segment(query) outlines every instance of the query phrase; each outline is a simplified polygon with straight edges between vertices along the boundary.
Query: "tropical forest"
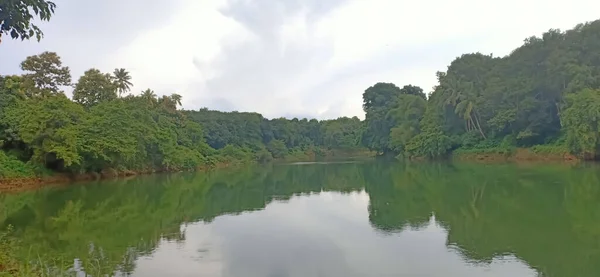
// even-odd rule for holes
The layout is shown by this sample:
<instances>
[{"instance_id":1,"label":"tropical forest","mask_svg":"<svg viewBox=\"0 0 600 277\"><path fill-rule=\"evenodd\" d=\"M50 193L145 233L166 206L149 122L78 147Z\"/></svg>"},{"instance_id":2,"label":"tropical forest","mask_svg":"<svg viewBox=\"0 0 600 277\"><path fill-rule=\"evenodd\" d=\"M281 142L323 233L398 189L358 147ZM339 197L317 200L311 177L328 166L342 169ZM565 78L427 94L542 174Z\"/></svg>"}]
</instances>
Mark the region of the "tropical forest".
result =
<instances>
[{"instance_id":1,"label":"tropical forest","mask_svg":"<svg viewBox=\"0 0 600 277\"><path fill-rule=\"evenodd\" d=\"M19 54L3 52L3 43L27 40L33 43L44 39L44 25L36 25L55 17L56 4L46 0L0 0L0 63L7 64L5 56L15 58L11 75L0 71L0 276L334 276L518 276L600 276L600 164L592 162L600 159L600 20L583 22L567 30L554 29L526 38L509 53L466 53L443 62L448 66L430 74L434 87L420 87L417 82L395 83L376 77L353 89L358 111L361 92L363 113L333 118L268 117L251 110L219 110L204 102L188 105L191 91L164 90L160 83L145 84L129 66L109 63L106 68L85 61L85 70L67 55L45 46ZM257 18L261 26L289 20L282 13L322 1L262 1L228 1L237 16ZM213 14L224 12L201 1L177 1L201 5L188 8L194 13L208 6ZM329 4L306 9L308 19L326 9ZM392 1L368 1L375 8L386 8ZM273 18L262 18L257 11L265 7ZM60 16L71 24L75 9ZM150 2L134 6L142 15ZM254 68L241 66L234 77ZM115 10L97 12L116 17ZM265 42L261 54L273 48Z\"/></svg>"},{"instance_id":2,"label":"tropical forest","mask_svg":"<svg viewBox=\"0 0 600 277\"><path fill-rule=\"evenodd\" d=\"M600 142L598 123L600 112L600 51L600 20L581 24L568 31L551 30L538 37L527 38L524 44L503 57L477 53L464 54L451 62L446 71L436 73L439 82L429 93L414 85L399 86L381 81L366 89L363 95L364 120L346 117L328 120L275 118L268 119L257 113L180 109L182 97L176 93L158 96L151 88L140 92L130 92L133 80L126 69L118 68L111 72L103 72L93 68L74 81L68 66L63 65L58 53L46 52L26 58L20 66L25 74L0 76L0 178L28 177L55 172L74 174L85 173L187 170L220 164L288 159L300 160L336 154L336 150L348 152L396 156L405 159L443 159L454 153L496 153L508 155L521 148L528 148L530 152L563 156L567 154L583 159L595 159ZM72 87L72 98L64 91Z\"/></svg>"}]
</instances>

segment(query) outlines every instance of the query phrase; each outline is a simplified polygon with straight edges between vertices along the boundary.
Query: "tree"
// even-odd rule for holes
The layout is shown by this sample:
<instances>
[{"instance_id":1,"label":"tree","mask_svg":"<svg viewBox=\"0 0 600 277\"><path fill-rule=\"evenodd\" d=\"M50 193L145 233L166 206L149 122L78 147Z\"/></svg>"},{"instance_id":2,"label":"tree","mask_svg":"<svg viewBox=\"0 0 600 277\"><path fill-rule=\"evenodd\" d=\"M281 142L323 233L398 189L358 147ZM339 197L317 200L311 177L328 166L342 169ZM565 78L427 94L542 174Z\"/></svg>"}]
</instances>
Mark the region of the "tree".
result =
<instances>
[{"instance_id":1,"label":"tree","mask_svg":"<svg viewBox=\"0 0 600 277\"><path fill-rule=\"evenodd\" d=\"M363 95L363 108L366 114L365 116L366 128L363 138L363 144L373 150L384 153L389 151L389 136L391 128L394 126L394 122L390 118L386 117L389 111L396 103L398 96L401 95L401 90L395 85L391 83L378 83L366 89Z\"/></svg>"},{"instance_id":2,"label":"tree","mask_svg":"<svg viewBox=\"0 0 600 277\"><path fill-rule=\"evenodd\" d=\"M33 37L40 41L43 36L43 32L35 25L30 22L35 18L31 11L43 21L49 21L54 12L56 6L52 1L38 0L8 0L0 2L0 42L3 34L10 35L12 39L29 39Z\"/></svg>"},{"instance_id":3,"label":"tree","mask_svg":"<svg viewBox=\"0 0 600 277\"><path fill-rule=\"evenodd\" d=\"M154 91L150 89L147 89L143 91L142 92L140 96L140 97L145 100L145 102L149 104L150 106L154 106L155 105L157 101L155 92Z\"/></svg>"},{"instance_id":4,"label":"tree","mask_svg":"<svg viewBox=\"0 0 600 277\"><path fill-rule=\"evenodd\" d=\"M18 101L22 101L26 98L25 94L24 79L20 76L0 76L0 148L6 147L10 144L16 143L19 139L15 129L16 123L7 118L6 110L18 104Z\"/></svg>"},{"instance_id":5,"label":"tree","mask_svg":"<svg viewBox=\"0 0 600 277\"><path fill-rule=\"evenodd\" d=\"M423 94L415 93L405 93L407 94L400 95L397 101L397 105L393 109L389 111L387 116L395 122L395 126L391 129L390 136L390 149L396 153L401 154L405 151L405 147L413 137L420 133L420 122L422 119L426 109L427 104Z\"/></svg>"},{"instance_id":6,"label":"tree","mask_svg":"<svg viewBox=\"0 0 600 277\"><path fill-rule=\"evenodd\" d=\"M23 76L25 79L31 81L34 86L28 94L31 97L46 97L50 95L59 93L61 86L71 86L71 80L70 69L66 66L62 67L62 62L59 56L54 52L50 52L46 51L41 54L27 57L20 65L22 70L26 72Z\"/></svg>"},{"instance_id":7,"label":"tree","mask_svg":"<svg viewBox=\"0 0 600 277\"><path fill-rule=\"evenodd\" d=\"M169 96L163 95L158 101L159 105L161 105L164 109L172 112L176 111L178 105L181 105L182 96L174 93Z\"/></svg>"},{"instance_id":8,"label":"tree","mask_svg":"<svg viewBox=\"0 0 600 277\"><path fill-rule=\"evenodd\" d=\"M284 142L280 140L273 140L267 144L267 148L274 158L283 158L287 154L288 150Z\"/></svg>"},{"instance_id":9,"label":"tree","mask_svg":"<svg viewBox=\"0 0 600 277\"><path fill-rule=\"evenodd\" d=\"M78 151L80 134L79 129L79 124L84 114L82 107L74 103L65 96L61 94L42 99L38 98L25 101L20 101L15 105L12 106L5 112L10 122L15 122L15 129L21 139L33 152L32 160L43 165L51 165L59 168L63 166L66 167L80 163L80 156Z\"/></svg>"},{"instance_id":10,"label":"tree","mask_svg":"<svg viewBox=\"0 0 600 277\"><path fill-rule=\"evenodd\" d=\"M567 145L572 153L576 153L587 159L594 159L599 154L600 144L600 90L595 90L587 89L577 93L571 94L567 96L567 107L562 114L562 120L564 125L567 138Z\"/></svg>"},{"instance_id":11,"label":"tree","mask_svg":"<svg viewBox=\"0 0 600 277\"><path fill-rule=\"evenodd\" d=\"M123 68L114 69L113 76L115 83L115 85L120 96L124 93L129 91L132 85L131 81L131 77L127 71Z\"/></svg>"},{"instance_id":12,"label":"tree","mask_svg":"<svg viewBox=\"0 0 600 277\"><path fill-rule=\"evenodd\" d=\"M109 74L104 74L96 69L91 69L83 73L84 74L77 83L73 92L73 100L78 103L79 103L88 108L103 102L112 100L117 98L116 88Z\"/></svg>"},{"instance_id":13,"label":"tree","mask_svg":"<svg viewBox=\"0 0 600 277\"><path fill-rule=\"evenodd\" d=\"M410 85L406 85L399 91L403 94L413 95L418 96L424 99L426 99L426 96L424 92L423 93L423 89L417 86Z\"/></svg>"}]
</instances>

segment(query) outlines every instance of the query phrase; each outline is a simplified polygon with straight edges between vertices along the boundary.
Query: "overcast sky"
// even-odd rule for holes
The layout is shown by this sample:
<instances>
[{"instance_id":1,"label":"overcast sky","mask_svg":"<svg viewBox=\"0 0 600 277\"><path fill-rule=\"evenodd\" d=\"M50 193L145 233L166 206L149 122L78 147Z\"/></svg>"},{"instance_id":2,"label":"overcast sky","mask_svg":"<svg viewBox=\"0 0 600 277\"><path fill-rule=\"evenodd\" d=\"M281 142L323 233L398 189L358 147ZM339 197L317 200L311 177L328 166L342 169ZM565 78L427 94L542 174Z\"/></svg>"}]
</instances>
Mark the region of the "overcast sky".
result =
<instances>
[{"instance_id":1,"label":"overcast sky","mask_svg":"<svg viewBox=\"0 0 600 277\"><path fill-rule=\"evenodd\" d=\"M400 86L411 84L420 86L428 93L435 84L435 71L442 70L456 57L462 54L477 51L498 56L506 55L527 37L540 34L551 28L569 29L582 22L599 19L600 2L589 0L558 1L554 0L512 0L492 1L470 0L427 0L415 1L393 0L79 0L54 0L58 7L52 21L41 25L46 37L41 41L14 41L5 37L0 45L0 74L19 73L19 64L25 57L47 50L57 52L70 68L75 81L86 70L93 67L108 72L120 66L132 72L135 93L150 87L160 94L178 93L183 95L183 108L194 109L205 107L222 110L257 111L268 117L315 117L321 119L355 115L363 118L361 94L371 85L379 81L392 82Z\"/></svg>"}]
</instances>

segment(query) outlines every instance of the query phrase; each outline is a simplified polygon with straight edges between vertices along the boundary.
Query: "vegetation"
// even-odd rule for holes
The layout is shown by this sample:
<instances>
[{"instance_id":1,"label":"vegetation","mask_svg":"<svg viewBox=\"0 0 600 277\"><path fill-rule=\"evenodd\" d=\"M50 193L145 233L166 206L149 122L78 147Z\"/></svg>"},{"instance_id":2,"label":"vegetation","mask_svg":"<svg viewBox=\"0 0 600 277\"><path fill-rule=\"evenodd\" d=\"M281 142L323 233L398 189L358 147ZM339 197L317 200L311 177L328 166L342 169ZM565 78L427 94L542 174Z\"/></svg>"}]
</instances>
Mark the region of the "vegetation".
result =
<instances>
[{"instance_id":1,"label":"vegetation","mask_svg":"<svg viewBox=\"0 0 600 277\"><path fill-rule=\"evenodd\" d=\"M366 146L381 153L399 154L408 157L442 157L456 150L464 152L509 152L516 148L533 148L535 153L571 153L586 159L595 159L600 153L600 131L598 124L600 111L600 52L587 49L599 49L600 20L580 25L569 31L550 30L539 37L529 37L524 44L503 58L477 53L462 55L451 62L446 71L437 73L438 83L425 101L421 89L411 86L400 88L388 83L379 83L367 89L363 96L363 106L366 113L366 131L362 139Z\"/></svg>"},{"instance_id":2,"label":"vegetation","mask_svg":"<svg viewBox=\"0 0 600 277\"><path fill-rule=\"evenodd\" d=\"M123 172L130 171L158 171L189 170L221 163L240 163L278 159L305 160L331 155L330 150L359 150L363 124L357 117L323 121L285 118L267 119L256 113L222 112L206 110L188 111L178 109L183 98L177 94L158 96L149 88L138 95L126 94L132 85L130 74L125 69L117 69L111 74L95 69L87 70L75 84L71 84L70 69L62 64L60 57L56 53L44 52L39 55L28 57L20 66L26 73L20 76L0 76L0 178L32 177L45 169L66 174ZM60 89L70 85L74 87L72 100Z\"/></svg>"},{"instance_id":3,"label":"vegetation","mask_svg":"<svg viewBox=\"0 0 600 277\"><path fill-rule=\"evenodd\" d=\"M29 39L34 37L39 41L43 36L43 32L35 25L30 22L34 19L34 14L44 21L48 21L53 14L56 6L53 2L42 0L12 0L8 1L2 1L0 4L0 41L3 34L8 35L13 39Z\"/></svg>"},{"instance_id":4,"label":"vegetation","mask_svg":"<svg viewBox=\"0 0 600 277\"><path fill-rule=\"evenodd\" d=\"M137 95L131 94L132 78L126 69L118 68L109 74L93 68L88 70L73 84L69 66L64 66L56 53L46 52L26 58L21 64L22 76L0 76L0 158L6 162L0 167L0 178L30 175L34 172L50 171L70 174L136 171L188 170L223 163L263 162L275 159L301 160L336 154L330 149L360 152L362 147L393 156L435 158L444 157L453 152L510 154L517 148L531 148L534 152L558 155L569 152L587 159L595 159L600 148L600 77L600 52L586 49L599 49L600 20L580 25L569 31L549 30L541 38L529 37L523 45L504 57L476 53L462 55L453 61L445 72L437 72L438 83L427 97L421 88L409 85L400 88L390 83L378 83L368 88L363 95L364 120L344 117L333 120L266 118L257 113L212 111L207 109L192 111L179 109L183 97L175 93L159 96L149 88ZM28 27L27 35L36 33L37 27L29 26L30 8L43 19L48 19L56 7L51 1L11 1L9 7L1 6L3 15L2 28L18 33ZM73 86L72 100L66 96L63 88Z\"/></svg>"}]
</instances>

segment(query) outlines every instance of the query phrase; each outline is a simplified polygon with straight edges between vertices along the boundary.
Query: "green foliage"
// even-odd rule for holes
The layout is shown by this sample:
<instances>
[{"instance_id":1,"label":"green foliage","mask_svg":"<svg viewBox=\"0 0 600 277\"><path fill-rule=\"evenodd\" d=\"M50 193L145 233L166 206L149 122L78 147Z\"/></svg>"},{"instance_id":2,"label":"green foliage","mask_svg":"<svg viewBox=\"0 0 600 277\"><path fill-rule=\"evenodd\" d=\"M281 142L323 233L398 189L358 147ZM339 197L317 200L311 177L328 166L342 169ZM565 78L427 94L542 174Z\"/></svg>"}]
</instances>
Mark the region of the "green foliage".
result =
<instances>
[{"instance_id":1,"label":"green foliage","mask_svg":"<svg viewBox=\"0 0 600 277\"><path fill-rule=\"evenodd\" d=\"M23 162L11 156L6 155L3 151L0 151L0 179L6 178L7 179L12 178L16 178L35 177L36 173L34 168L30 165Z\"/></svg>"},{"instance_id":2,"label":"green foliage","mask_svg":"<svg viewBox=\"0 0 600 277\"><path fill-rule=\"evenodd\" d=\"M18 101L16 105L9 107L6 111L6 116L9 122L13 123L13 128L20 138L32 152L32 160L43 164L56 161L57 159L67 167L80 162L80 156L78 152L79 137L80 135L79 123L84 115L84 111L82 107L71 101L63 95L60 94L55 96L51 96L47 98L35 98L25 101Z\"/></svg>"},{"instance_id":3,"label":"green foliage","mask_svg":"<svg viewBox=\"0 0 600 277\"><path fill-rule=\"evenodd\" d=\"M43 32L34 24L31 23L36 15L41 21L48 21L54 13L56 6L53 2L42 0L13 0L9 1L3 1L0 5L0 38L3 34L8 35L13 39L20 39L22 40L34 37L39 41L43 36Z\"/></svg>"},{"instance_id":4,"label":"green foliage","mask_svg":"<svg viewBox=\"0 0 600 277\"><path fill-rule=\"evenodd\" d=\"M272 140L267 144L267 148L274 158L283 158L288 154L288 150L285 144L282 140Z\"/></svg>"},{"instance_id":5,"label":"green foliage","mask_svg":"<svg viewBox=\"0 0 600 277\"><path fill-rule=\"evenodd\" d=\"M395 125L393 119L387 116L388 113L397 102L397 99L401 93L400 89L392 83L378 83L366 89L363 95L363 108L366 114L365 122L366 126L365 132L362 141L364 145L370 149L380 152L385 152L389 151L389 137L392 127Z\"/></svg>"},{"instance_id":6,"label":"green foliage","mask_svg":"<svg viewBox=\"0 0 600 277\"><path fill-rule=\"evenodd\" d=\"M600 146L600 130L598 124L600 120L600 90L595 90L587 89L580 92L567 95L566 99L567 103L567 108L563 111L561 120L565 129L567 146L571 152L580 154L584 156L591 156L592 158L598 154L598 150Z\"/></svg>"},{"instance_id":7,"label":"green foliage","mask_svg":"<svg viewBox=\"0 0 600 277\"><path fill-rule=\"evenodd\" d=\"M73 93L73 100L78 103L88 108L103 102L112 100L117 98L117 86L112 81L112 77L108 74L104 74L96 69L90 69L84 73L75 86Z\"/></svg>"},{"instance_id":8,"label":"green foliage","mask_svg":"<svg viewBox=\"0 0 600 277\"><path fill-rule=\"evenodd\" d=\"M360 144L361 137L363 133L363 123L356 117L349 118L347 117L341 117L334 120L327 120L320 122L321 127L320 131L322 139L320 140L324 146L331 148L357 148Z\"/></svg>"},{"instance_id":9,"label":"green foliage","mask_svg":"<svg viewBox=\"0 0 600 277\"><path fill-rule=\"evenodd\" d=\"M118 91L120 97L123 93L124 93L129 91L132 85L131 80L131 76L130 76L128 71L127 71L123 68L119 68L114 70L113 74L113 78L114 84Z\"/></svg>"},{"instance_id":10,"label":"green foliage","mask_svg":"<svg viewBox=\"0 0 600 277\"><path fill-rule=\"evenodd\" d=\"M21 63L21 69L27 73L23 75L24 79L32 84L27 91L27 95L31 97L45 97L61 93L60 88L61 86L71 86L71 77L69 68L65 66L63 68L61 58L54 52L43 52L41 54L27 57L26 60Z\"/></svg>"},{"instance_id":11,"label":"green foliage","mask_svg":"<svg viewBox=\"0 0 600 277\"><path fill-rule=\"evenodd\" d=\"M438 83L426 101L427 113L423 113L425 104L417 101L407 101L406 97L411 96L418 99L425 99L419 89L409 85L401 89L390 83L378 83L367 89L363 95L363 105L366 115L366 129L363 139L364 145L383 153L430 157L442 156L455 149L462 151L480 151L509 152L518 147L537 147L554 142L566 133L566 143L570 152L585 158L595 159L600 145L600 135L596 121L600 114L600 77L600 57L596 52L583 49L595 49L600 43L596 38L600 32L600 20L580 25L569 31L550 30L539 37L528 38L523 45L504 57L496 57L479 53L464 54L452 61L445 72L437 72ZM426 119L428 113L435 116ZM559 146L555 151L563 151Z\"/></svg>"},{"instance_id":12,"label":"green foliage","mask_svg":"<svg viewBox=\"0 0 600 277\"><path fill-rule=\"evenodd\" d=\"M113 175L128 171L171 171L188 170L225 163L230 164L292 159L305 160L315 158L325 146L330 149L360 149L358 144L363 131L363 123L356 117L322 121L278 118L269 120L256 113L222 112L203 109L196 111L185 111L177 109L181 106L182 96L176 93L158 96L150 88L137 95L122 96L132 86L130 74L124 69L115 69L112 75L103 73L96 69L87 70L76 84L73 93L73 102L58 89L70 82L69 68L62 65L56 53L45 52L39 55L28 57L22 64L22 68L28 72L23 76L0 76L0 147L4 163L2 176L13 178L46 174L44 169L71 174L94 172Z\"/></svg>"},{"instance_id":13,"label":"green foliage","mask_svg":"<svg viewBox=\"0 0 600 277\"><path fill-rule=\"evenodd\" d=\"M115 100L101 103L91 108L85 119L81 124L81 133L79 137L81 144L79 148L80 152L86 157L86 165L88 170L93 170L98 171L107 167L124 167L146 153L139 153L144 150L138 145L144 145L145 141L143 136L144 132L153 132L152 127L145 125L149 120L145 122L140 122L137 120L142 120L143 113L141 113L130 105L121 100Z\"/></svg>"}]
</instances>

